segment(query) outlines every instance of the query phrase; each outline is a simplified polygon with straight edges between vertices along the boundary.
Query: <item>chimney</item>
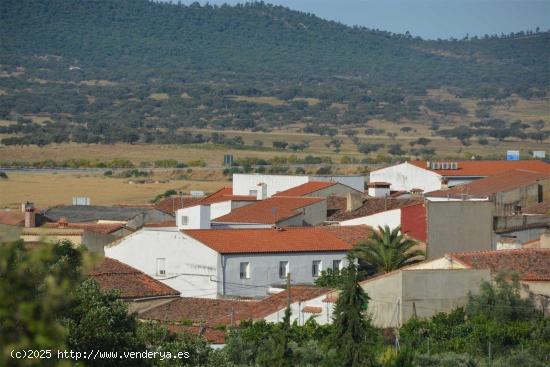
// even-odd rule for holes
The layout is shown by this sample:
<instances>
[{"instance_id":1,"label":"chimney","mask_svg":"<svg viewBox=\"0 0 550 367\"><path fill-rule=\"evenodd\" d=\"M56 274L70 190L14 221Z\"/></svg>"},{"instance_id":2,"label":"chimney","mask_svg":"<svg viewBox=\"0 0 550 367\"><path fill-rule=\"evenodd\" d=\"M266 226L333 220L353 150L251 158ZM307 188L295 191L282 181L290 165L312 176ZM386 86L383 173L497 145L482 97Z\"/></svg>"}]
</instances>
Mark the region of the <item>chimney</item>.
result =
<instances>
[{"instance_id":1,"label":"chimney","mask_svg":"<svg viewBox=\"0 0 550 367\"><path fill-rule=\"evenodd\" d=\"M257 193L257 200L263 200L267 199L267 184L262 182L257 184L258 188Z\"/></svg>"},{"instance_id":2,"label":"chimney","mask_svg":"<svg viewBox=\"0 0 550 367\"><path fill-rule=\"evenodd\" d=\"M376 198L385 197L390 195L390 188L391 184L386 182L372 182L368 184L368 195Z\"/></svg>"},{"instance_id":3,"label":"chimney","mask_svg":"<svg viewBox=\"0 0 550 367\"><path fill-rule=\"evenodd\" d=\"M441 180L441 189L443 190L447 190L449 188L448 185L448 179L444 177Z\"/></svg>"},{"instance_id":4,"label":"chimney","mask_svg":"<svg viewBox=\"0 0 550 367\"><path fill-rule=\"evenodd\" d=\"M34 204L29 202L27 202L22 205L23 209L24 207L25 217L25 228L32 228L36 227L36 216L35 211Z\"/></svg>"},{"instance_id":5,"label":"chimney","mask_svg":"<svg viewBox=\"0 0 550 367\"><path fill-rule=\"evenodd\" d=\"M363 202L362 197L362 195L349 192L347 194L346 200L347 198L346 204L346 208L347 212L350 212L355 210L362 206Z\"/></svg>"},{"instance_id":6,"label":"chimney","mask_svg":"<svg viewBox=\"0 0 550 367\"><path fill-rule=\"evenodd\" d=\"M211 229L210 218L210 205L198 205L176 210L176 225L180 230L197 229Z\"/></svg>"},{"instance_id":7,"label":"chimney","mask_svg":"<svg viewBox=\"0 0 550 367\"><path fill-rule=\"evenodd\" d=\"M423 195L423 190L419 188L414 188L410 190L410 192L411 196L416 197L422 197Z\"/></svg>"},{"instance_id":8,"label":"chimney","mask_svg":"<svg viewBox=\"0 0 550 367\"><path fill-rule=\"evenodd\" d=\"M66 218L62 217L58 220L58 228L67 228L68 226L68 222Z\"/></svg>"},{"instance_id":9,"label":"chimney","mask_svg":"<svg viewBox=\"0 0 550 367\"><path fill-rule=\"evenodd\" d=\"M541 233L540 238L540 248L549 249L550 249L550 229L549 231L548 229Z\"/></svg>"}]
</instances>

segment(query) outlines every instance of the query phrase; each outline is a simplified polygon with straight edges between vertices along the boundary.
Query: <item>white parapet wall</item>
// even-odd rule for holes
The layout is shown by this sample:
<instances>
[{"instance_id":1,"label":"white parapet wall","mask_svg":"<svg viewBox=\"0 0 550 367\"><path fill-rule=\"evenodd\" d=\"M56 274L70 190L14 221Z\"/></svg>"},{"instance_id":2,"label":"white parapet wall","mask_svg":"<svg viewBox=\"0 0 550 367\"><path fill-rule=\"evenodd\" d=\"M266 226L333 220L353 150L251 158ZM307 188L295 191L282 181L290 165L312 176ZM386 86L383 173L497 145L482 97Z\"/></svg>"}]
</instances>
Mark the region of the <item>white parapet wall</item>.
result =
<instances>
[{"instance_id":1,"label":"white parapet wall","mask_svg":"<svg viewBox=\"0 0 550 367\"><path fill-rule=\"evenodd\" d=\"M368 225L376 229L379 226L388 226L392 229L400 225L401 225L401 209L397 209L389 210L371 215L347 220L340 222L340 226L364 225Z\"/></svg>"},{"instance_id":2,"label":"white parapet wall","mask_svg":"<svg viewBox=\"0 0 550 367\"><path fill-rule=\"evenodd\" d=\"M426 169L420 168L407 162L399 164L370 172L370 182L386 182L391 183L391 191L399 191L403 190L408 191L412 189L421 189L425 192L428 192L438 190L442 188L441 181L441 175Z\"/></svg>"}]
</instances>

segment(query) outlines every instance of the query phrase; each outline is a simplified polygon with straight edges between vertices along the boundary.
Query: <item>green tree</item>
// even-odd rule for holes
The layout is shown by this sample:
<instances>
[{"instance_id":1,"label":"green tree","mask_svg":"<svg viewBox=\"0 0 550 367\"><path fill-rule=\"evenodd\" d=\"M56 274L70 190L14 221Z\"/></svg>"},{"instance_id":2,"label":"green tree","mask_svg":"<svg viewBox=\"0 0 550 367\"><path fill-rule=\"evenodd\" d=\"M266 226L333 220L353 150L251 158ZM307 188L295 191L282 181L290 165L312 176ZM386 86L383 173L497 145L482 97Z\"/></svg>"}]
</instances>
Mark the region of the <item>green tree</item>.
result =
<instances>
[{"instance_id":1,"label":"green tree","mask_svg":"<svg viewBox=\"0 0 550 367\"><path fill-rule=\"evenodd\" d=\"M332 361L335 365L352 367L369 365L372 355L369 355L367 345L369 336L372 336L372 328L365 314L369 299L367 295L359 284L359 280L360 274L353 258L348 256L349 263L347 267L347 276L344 281L334 309L333 320L333 328L331 337L332 345L336 350L335 360Z\"/></svg>"},{"instance_id":2,"label":"green tree","mask_svg":"<svg viewBox=\"0 0 550 367\"><path fill-rule=\"evenodd\" d=\"M400 231L400 225L392 230L387 226L383 227L379 226L377 231L373 231L371 237L357 244L352 251L355 256L377 272L389 272L404 266L416 263L423 260L425 256L424 251L412 249L417 245L417 242L404 236Z\"/></svg>"},{"instance_id":3,"label":"green tree","mask_svg":"<svg viewBox=\"0 0 550 367\"><path fill-rule=\"evenodd\" d=\"M58 245L43 243L31 249L26 248L22 241L0 244L0 366L21 365L57 365L61 362L54 358L48 359L33 359L17 360L10 357L10 350L64 349L66 332L58 317L70 308L73 297L73 289L80 280L80 269L84 256L68 242L63 242Z\"/></svg>"}]
</instances>

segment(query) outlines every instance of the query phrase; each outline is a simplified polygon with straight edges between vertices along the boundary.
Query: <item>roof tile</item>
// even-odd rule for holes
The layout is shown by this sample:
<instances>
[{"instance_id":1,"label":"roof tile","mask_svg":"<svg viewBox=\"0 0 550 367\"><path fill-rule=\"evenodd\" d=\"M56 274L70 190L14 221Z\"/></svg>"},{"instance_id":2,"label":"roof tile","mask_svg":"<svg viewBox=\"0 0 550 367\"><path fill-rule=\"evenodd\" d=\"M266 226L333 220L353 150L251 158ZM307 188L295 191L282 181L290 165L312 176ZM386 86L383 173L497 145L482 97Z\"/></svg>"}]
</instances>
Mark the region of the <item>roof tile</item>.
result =
<instances>
[{"instance_id":1,"label":"roof tile","mask_svg":"<svg viewBox=\"0 0 550 367\"><path fill-rule=\"evenodd\" d=\"M274 195L276 197L286 196L295 197L305 196L312 193L320 190L326 188L333 186L338 183L334 181L310 181L295 187L279 192Z\"/></svg>"}]
</instances>

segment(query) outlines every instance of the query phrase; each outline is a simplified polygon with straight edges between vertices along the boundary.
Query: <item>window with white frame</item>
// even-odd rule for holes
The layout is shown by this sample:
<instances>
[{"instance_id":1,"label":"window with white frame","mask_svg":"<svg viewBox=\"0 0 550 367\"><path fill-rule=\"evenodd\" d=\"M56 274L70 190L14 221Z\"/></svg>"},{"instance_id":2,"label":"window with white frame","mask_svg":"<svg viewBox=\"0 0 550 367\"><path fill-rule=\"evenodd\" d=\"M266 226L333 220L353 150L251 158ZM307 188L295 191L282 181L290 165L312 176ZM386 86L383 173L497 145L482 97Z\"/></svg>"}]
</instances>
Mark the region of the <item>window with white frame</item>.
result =
<instances>
[{"instance_id":1,"label":"window with white frame","mask_svg":"<svg viewBox=\"0 0 550 367\"><path fill-rule=\"evenodd\" d=\"M189 221L189 220L188 216L181 216L181 225L188 225Z\"/></svg>"},{"instance_id":2,"label":"window with white frame","mask_svg":"<svg viewBox=\"0 0 550 367\"><path fill-rule=\"evenodd\" d=\"M282 278L286 278L289 272L289 262L287 261L280 261L279 266L279 277Z\"/></svg>"},{"instance_id":3,"label":"window with white frame","mask_svg":"<svg viewBox=\"0 0 550 367\"><path fill-rule=\"evenodd\" d=\"M340 271L341 269L341 260L333 260L333 271Z\"/></svg>"},{"instance_id":4,"label":"window with white frame","mask_svg":"<svg viewBox=\"0 0 550 367\"><path fill-rule=\"evenodd\" d=\"M321 260L314 260L312 263L312 276L315 277L319 277L321 273L322 269L322 264Z\"/></svg>"},{"instance_id":5,"label":"window with white frame","mask_svg":"<svg viewBox=\"0 0 550 367\"><path fill-rule=\"evenodd\" d=\"M159 276L165 276L166 274L166 259L164 258L157 258L156 261L156 275Z\"/></svg>"},{"instance_id":6,"label":"window with white frame","mask_svg":"<svg viewBox=\"0 0 550 367\"><path fill-rule=\"evenodd\" d=\"M240 265L240 279L249 279L250 277L250 263L248 262L241 262Z\"/></svg>"}]
</instances>

